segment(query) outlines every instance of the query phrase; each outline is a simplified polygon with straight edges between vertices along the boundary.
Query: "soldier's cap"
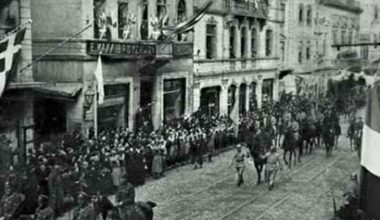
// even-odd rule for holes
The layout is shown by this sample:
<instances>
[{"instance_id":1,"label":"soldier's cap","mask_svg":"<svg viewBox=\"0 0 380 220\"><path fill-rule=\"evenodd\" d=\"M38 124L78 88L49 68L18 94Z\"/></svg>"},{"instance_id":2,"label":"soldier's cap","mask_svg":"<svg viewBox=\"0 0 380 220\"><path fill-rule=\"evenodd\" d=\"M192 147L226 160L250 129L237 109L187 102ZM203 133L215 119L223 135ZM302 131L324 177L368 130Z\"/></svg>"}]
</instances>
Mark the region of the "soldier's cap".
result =
<instances>
[{"instance_id":1,"label":"soldier's cap","mask_svg":"<svg viewBox=\"0 0 380 220\"><path fill-rule=\"evenodd\" d=\"M81 199L86 198L88 197L88 194L82 191L80 193L79 191L78 198L83 198Z\"/></svg>"},{"instance_id":2,"label":"soldier's cap","mask_svg":"<svg viewBox=\"0 0 380 220\"><path fill-rule=\"evenodd\" d=\"M4 184L4 187L10 187L11 185L10 181L6 181Z\"/></svg>"},{"instance_id":3,"label":"soldier's cap","mask_svg":"<svg viewBox=\"0 0 380 220\"><path fill-rule=\"evenodd\" d=\"M241 144L237 144L236 147L237 148L239 149L243 147L242 146Z\"/></svg>"},{"instance_id":4,"label":"soldier's cap","mask_svg":"<svg viewBox=\"0 0 380 220\"><path fill-rule=\"evenodd\" d=\"M42 199L48 200L49 199L47 195L43 194L40 194L38 197Z\"/></svg>"}]
</instances>

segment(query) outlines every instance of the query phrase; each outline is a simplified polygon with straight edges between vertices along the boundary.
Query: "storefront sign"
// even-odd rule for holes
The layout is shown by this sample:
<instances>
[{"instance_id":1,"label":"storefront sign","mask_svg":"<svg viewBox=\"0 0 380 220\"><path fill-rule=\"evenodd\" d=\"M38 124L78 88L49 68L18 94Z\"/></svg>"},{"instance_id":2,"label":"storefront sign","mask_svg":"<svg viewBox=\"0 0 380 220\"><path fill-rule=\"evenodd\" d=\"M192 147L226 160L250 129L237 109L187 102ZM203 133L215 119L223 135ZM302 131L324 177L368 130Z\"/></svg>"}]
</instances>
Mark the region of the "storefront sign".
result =
<instances>
[{"instance_id":1,"label":"storefront sign","mask_svg":"<svg viewBox=\"0 0 380 220\"><path fill-rule=\"evenodd\" d=\"M174 49L174 53L173 51L175 57L184 57L182 56L191 57L193 54L193 44L191 43L182 43L180 44L174 44L173 49Z\"/></svg>"},{"instance_id":2,"label":"storefront sign","mask_svg":"<svg viewBox=\"0 0 380 220\"><path fill-rule=\"evenodd\" d=\"M92 55L97 55L101 52L105 55L119 55L128 57L131 56L156 56L157 50L157 48L155 44L146 44L132 43L120 42L98 41L87 41L87 54Z\"/></svg>"}]
</instances>

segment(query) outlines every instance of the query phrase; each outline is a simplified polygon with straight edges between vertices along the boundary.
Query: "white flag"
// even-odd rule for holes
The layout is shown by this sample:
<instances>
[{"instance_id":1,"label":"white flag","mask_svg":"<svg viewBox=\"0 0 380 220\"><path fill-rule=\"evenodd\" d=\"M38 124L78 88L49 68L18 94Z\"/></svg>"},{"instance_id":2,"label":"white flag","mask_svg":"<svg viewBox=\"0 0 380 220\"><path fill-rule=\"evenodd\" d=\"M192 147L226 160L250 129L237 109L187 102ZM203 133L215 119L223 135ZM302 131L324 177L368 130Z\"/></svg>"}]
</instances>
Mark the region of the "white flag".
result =
<instances>
[{"instance_id":1,"label":"white flag","mask_svg":"<svg viewBox=\"0 0 380 220\"><path fill-rule=\"evenodd\" d=\"M103 79L102 62L100 54L99 56L97 66L95 73L94 72L97 82L97 91L99 95L98 103L101 104L105 103L104 102L104 84Z\"/></svg>"}]
</instances>

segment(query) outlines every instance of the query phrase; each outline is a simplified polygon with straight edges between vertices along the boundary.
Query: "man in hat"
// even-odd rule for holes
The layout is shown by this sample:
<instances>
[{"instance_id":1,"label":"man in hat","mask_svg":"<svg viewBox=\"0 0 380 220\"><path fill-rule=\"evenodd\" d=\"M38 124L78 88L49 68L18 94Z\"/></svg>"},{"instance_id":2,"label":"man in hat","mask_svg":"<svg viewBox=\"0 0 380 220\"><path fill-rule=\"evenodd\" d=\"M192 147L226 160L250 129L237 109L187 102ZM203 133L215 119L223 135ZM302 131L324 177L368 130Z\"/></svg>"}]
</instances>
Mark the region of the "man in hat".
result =
<instances>
[{"instance_id":1,"label":"man in hat","mask_svg":"<svg viewBox=\"0 0 380 220\"><path fill-rule=\"evenodd\" d=\"M95 201L95 197L92 198L90 203L87 205L86 199L87 201L88 196L86 193L82 192L80 192L78 196L78 206L74 209L73 214L73 220L96 220L97 218L95 210L95 204L94 206Z\"/></svg>"},{"instance_id":2,"label":"man in hat","mask_svg":"<svg viewBox=\"0 0 380 220\"><path fill-rule=\"evenodd\" d=\"M234 164L237 174L237 186L240 187L244 182L243 173L244 175L245 165L245 158L250 156L247 153L242 151L242 145L238 144L237 144L236 148L237 150L235 154L231 163L231 165Z\"/></svg>"},{"instance_id":3,"label":"man in hat","mask_svg":"<svg viewBox=\"0 0 380 220\"><path fill-rule=\"evenodd\" d=\"M273 187L278 169L281 169L282 171L281 159L280 161L280 156L277 152L277 150L275 146L272 146L269 152L263 156L267 159L267 163L265 169L268 185L269 190L273 189Z\"/></svg>"},{"instance_id":4,"label":"man in hat","mask_svg":"<svg viewBox=\"0 0 380 220\"><path fill-rule=\"evenodd\" d=\"M120 217L122 219L128 219L128 217L132 215L132 214L135 210L135 189L133 185L127 180L125 180L122 187L120 187L116 195L116 205L119 209Z\"/></svg>"},{"instance_id":5,"label":"man in hat","mask_svg":"<svg viewBox=\"0 0 380 220\"><path fill-rule=\"evenodd\" d=\"M38 206L33 217L33 219L38 220L53 220L54 218L54 211L48 204L48 202L49 198L45 195L42 194L38 196L38 202L37 200Z\"/></svg>"},{"instance_id":6,"label":"man in hat","mask_svg":"<svg viewBox=\"0 0 380 220\"><path fill-rule=\"evenodd\" d=\"M15 216L17 210L22 203L25 199L25 195L17 193L12 191L11 182L7 181L4 186L4 193L5 193L0 202L0 218L4 219L5 220L13 219Z\"/></svg>"}]
</instances>

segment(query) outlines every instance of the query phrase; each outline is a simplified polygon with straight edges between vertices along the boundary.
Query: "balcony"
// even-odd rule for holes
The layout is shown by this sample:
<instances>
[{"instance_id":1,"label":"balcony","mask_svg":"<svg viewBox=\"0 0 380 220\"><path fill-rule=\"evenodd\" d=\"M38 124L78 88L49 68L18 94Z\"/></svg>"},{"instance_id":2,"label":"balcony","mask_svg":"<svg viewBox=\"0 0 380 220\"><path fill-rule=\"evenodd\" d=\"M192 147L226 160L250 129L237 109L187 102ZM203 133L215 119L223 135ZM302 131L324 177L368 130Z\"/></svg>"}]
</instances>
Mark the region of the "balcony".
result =
<instances>
[{"instance_id":1,"label":"balcony","mask_svg":"<svg viewBox=\"0 0 380 220\"><path fill-rule=\"evenodd\" d=\"M206 59L194 59L194 67L195 75L198 76L216 75L223 74L231 72L242 72L258 70L271 69L277 69L278 58L251 58L247 59Z\"/></svg>"},{"instance_id":2,"label":"balcony","mask_svg":"<svg viewBox=\"0 0 380 220\"><path fill-rule=\"evenodd\" d=\"M145 41L132 42L120 41L111 41L95 39L93 40L74 40L69 42L62 47L57 49L50 53L47 57L55 57L58 59L64 57L80 57L97 56L101 51L104 56L116 59L126 59L149 58L164 59L187 58L192 58L193 54L193 44L191 43L163 42ZM39 39L33 41L34 47L34 55L38 56L50 49L56 46L64 40L62 39Z\"/></svg>"},{"instance_id":3,"label":"balcony","mask_svg":"<svg viewBox=\"0 0 380 220\"><path fill-rule=\"evenodd\" d=\"M263 19L267 19L268 13L268 7L263 3L256 3L256 4L250 1L240 0L230 0L232 1L227 1L226 6L227 11L235 15L242 16L259 18Z\"/></svg>"}]
</instances>

